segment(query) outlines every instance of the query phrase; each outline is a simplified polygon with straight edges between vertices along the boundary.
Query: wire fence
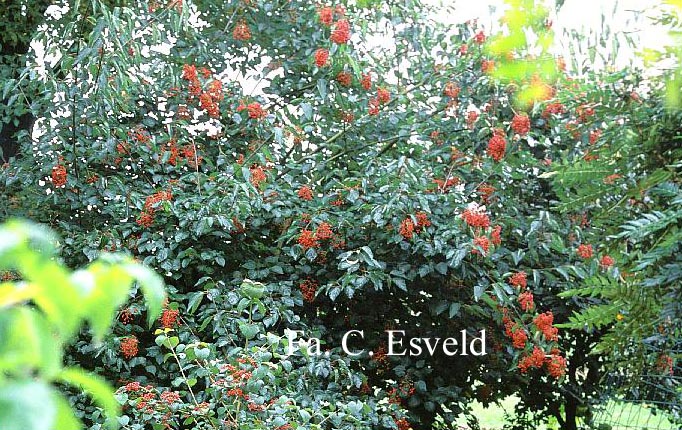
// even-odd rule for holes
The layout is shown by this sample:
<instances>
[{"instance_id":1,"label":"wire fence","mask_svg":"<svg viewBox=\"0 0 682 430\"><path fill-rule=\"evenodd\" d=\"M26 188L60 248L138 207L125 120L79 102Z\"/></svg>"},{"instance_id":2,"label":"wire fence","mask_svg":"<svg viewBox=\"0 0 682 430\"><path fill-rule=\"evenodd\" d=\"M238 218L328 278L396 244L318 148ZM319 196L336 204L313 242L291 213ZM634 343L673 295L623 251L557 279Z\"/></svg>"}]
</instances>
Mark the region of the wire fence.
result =
<instances>
[{"instance_id":1,"label":"wire fence","mask_svg":"<svg viewBox=\"0 0 682 430\"><path fill-rule=\"evenodd\" d=\"M612 372L605 377L603 386L608 390L596 408L590 429L603 430L629 430L633 429L652 430L682 430L682 369L680 365L682 354L682 345L677 345L677 349L665 349L649 346L651 360L638 376L624 372Z\"/></svg>"}]
</instances>

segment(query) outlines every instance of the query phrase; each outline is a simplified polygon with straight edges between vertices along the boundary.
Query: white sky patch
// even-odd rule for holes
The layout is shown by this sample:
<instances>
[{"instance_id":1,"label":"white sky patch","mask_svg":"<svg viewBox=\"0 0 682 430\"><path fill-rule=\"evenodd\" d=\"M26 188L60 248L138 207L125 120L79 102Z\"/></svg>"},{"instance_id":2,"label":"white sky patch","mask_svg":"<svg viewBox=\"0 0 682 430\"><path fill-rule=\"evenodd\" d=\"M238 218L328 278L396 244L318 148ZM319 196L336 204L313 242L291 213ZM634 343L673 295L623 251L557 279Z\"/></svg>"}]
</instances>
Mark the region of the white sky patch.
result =
<instances>
[{"instance_id":1,"label":"white sky patch","mask_svg":"<svg viewBox=\"0 0 682 430\"><path fill-rule=\"evenodd\" d=\"M69 10L69 5L63 5L61 6L53 4L53 5L48 6L45 12L45 16L53 19L58 20L62 18Z\"/></svg>"},{"instance_id":2,"label":"white sky patch","mask_svg":"<svg viewBox=\"0 0 682 430\"><path fill-rule=\"evenodd\" d=\"M598 54L601 54L617 68L632 67L643 67L643 60L637 55L645 48L658 49L671 42L665 29L653 24L649 18L652 14L651 9L660 4L660 0L566 0L560 11L553 20L553 28L555 32L555 42L554 53L565 57L570 68L572 56L580 64L587 63L592 68L603 68L605 63ZM439 13L433 18L440 22L456 24L475 20L489 34L499 29L499 18L506 6L504 0L425 0L426 3L443 7L447 13ZM590 40L590 35L594 38L604 36L608 39L607 46L597 48L597 53L594 62L589 57L589 51L596 39ZM589 38L574 47L577 52L570 50L570 43L577 43L570 38L572 32ZM629 46L623 37L623 32L633 38L633 46ZM617 50L613 44L616 34L620 34ZM554 0L548 0L550 10L554 5Z\"/></svg>"}]
</instances>

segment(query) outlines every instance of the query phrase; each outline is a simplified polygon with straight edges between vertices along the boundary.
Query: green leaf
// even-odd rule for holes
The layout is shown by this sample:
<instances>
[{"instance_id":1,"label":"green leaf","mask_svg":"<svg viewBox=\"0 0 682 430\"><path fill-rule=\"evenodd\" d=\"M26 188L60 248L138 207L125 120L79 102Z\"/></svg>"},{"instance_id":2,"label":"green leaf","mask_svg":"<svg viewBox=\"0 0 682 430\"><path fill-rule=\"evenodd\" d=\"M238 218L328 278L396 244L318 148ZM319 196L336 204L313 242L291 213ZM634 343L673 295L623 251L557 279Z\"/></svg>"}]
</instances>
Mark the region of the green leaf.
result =
<instances>
[{"instance_id":1,"label":"green leaf","mask_svg":"<svg viewBox=\"0 0 682 430\"><path fill-rule=\"evenodd\" d=\"M55 248L51 241L56 241L53 235L43 227L31 223L13 220L0 227L0 260L5 268L15 268L21 273L24 279L32 284L33 293L32 298L35 304L43 311L50 322L67 338L74 333L80 321L78 308L74 309L73 304L78 302L79 297L75 288L71 283L67 271L50 258L54 255Z\"/></svg>"},{"instance_id":2,"label":"green leaf","mask_svg":"<svg viewBox=\"0 0 682 430\"><path fill-rule=\"evenodd\" d=\"M461 306L460 303L454 302L450 304L449 311L449 318L453 318L455 316L459 314Z\"/></svg>"},{"instance_id":3,"label":"green leaf","mask_svg":"<svg viewBox=\"0 0 682 430\"><path fill-rule=\"evenodd\" d=\"M123 267L131 277L137 280L140 285L146 301L147 309L147 318L149 327L151 327L155 320L160 316L164 302L166 298L166 294L162 278L154 272L146 267L136 263L126 263Z\"/></svg>"},{"instance_id":4,"label":"green leaf","mask_svg":"<svg viewBox=\"0 0 682 430\"><path fill-rule=\"evenodd\" d=\"M118 426L117 417L120 411L120 407L114 396L114 392L104 379L94 374L86 372L79 368L69 367L62 370L58 378L64 382L80 389L92 397L95 403L103 409L107 416L106 425L111 429L116 429Z\"/></svg>"},{"instance_id":5,"label":"green leaf","mask_svg":"<svg viewBox=\"0 0 682 430\"><path fill-rule=\"evenodd\" d=\"M25 372L26 369L39 370L41 375L50 378L59 371L62 361L62 346L53 328L42 313L34 308L22 307L10 309L0 313L0 373Z\"/></svg>"},{"instance_id":6,"label":"green leaf","mask_svg":"<svg viewBox=\"0 0 682 430\"><path fill-rule=\"evenodd\" d=\"M54 403L50 387L45 382L30 381L8 383L0 387L0 421L3 430L61 430L57 425L56 419L58 416L57 407Z\"/></svg>"},{"instance_id":7,"label":"green leaf","mask_svg":"<svg viewBox=\"0 0 682 430\"><path fill-rule=\"evenodd\" d=\"M240 287L240 291L244 296L253 300L256 299L260 299L263 295L265 290L265 286L261 283L252 281L248 279L244 279Z\"/></svg>"},{"instance_id":8,"label":"green leaf","mask_svg":"<svg viewBox=\"0 0 682 430\"><path fill-rule=\"evenodd\" d=\"M196 311L204 296L204 292L200 291L199 292L195 292L191 294L188 302L187 309L189 314L194 314Z\"/></svg>"},{"instance_id":9,"label":"green leaf","mask_svg":"<svg viewBox=\"0 0 682 430\"><path fill-rule=\"evenodd\" d=\"M53 391L52 395L52 399L56 406L57 410L57 414L56 421L57 425L52 428L55 430L80 430L82 426L81 422L75 417L74 412L66 399L61 395Z\"/></svg>"},{"instance_id":10,"label":"green leaf","mask_svg":"<svg viewBox=\"0 0 682 430\"><path fill-rule=\"evenodd\" d=\"M240 323L239 325L239 329L242 334L247 340L253 338L259 333L260 329L258 324Z\"/></svg>"},{"instance_id":11,"label":"green leaf","mask_svg":"<svg viewBox=\"0 0 682 430\"><path fill-rule=\"evenodd\" d=\"M89 322L96 341L101 340L110 328L117 310L127 299L132 279L125 270L120 267L106 264L101 261L96 261L85 270L76 271L72 274L71 279L74 285L80 287L83 295L82 306L87 312L83 314Z\"/></svg>"},{"instance_id":12,"label":"green leaf","mask_svg":"<svg viewBox=\"0 0 682 430\"><path fill-rule=\"evenodd\" d=\"M321 97L324 100L326 98L327 92L327 81L324 79L319 79L317 83L317 88Z\"/></svg>"}]
</instances>

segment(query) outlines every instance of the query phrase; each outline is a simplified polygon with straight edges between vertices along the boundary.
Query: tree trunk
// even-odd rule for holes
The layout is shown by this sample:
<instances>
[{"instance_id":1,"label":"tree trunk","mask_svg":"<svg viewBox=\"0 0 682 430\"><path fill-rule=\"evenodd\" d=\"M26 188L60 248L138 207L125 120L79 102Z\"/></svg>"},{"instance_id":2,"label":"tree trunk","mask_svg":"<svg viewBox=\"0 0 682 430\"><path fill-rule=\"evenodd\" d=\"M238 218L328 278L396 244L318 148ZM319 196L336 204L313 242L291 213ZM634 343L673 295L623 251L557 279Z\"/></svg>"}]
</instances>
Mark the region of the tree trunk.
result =
<instances>
[{"instance_id":1,"label":"tree trunk","mask_svg":"<svg viewBox=\"0 0 682 430\"><path fill-rule=\"evenodd\" d=\"M577 430L576 414L577 408L577 401L571 397L569 397L566 402L564 406L565 410L565 420L562 427L561 426L562 430Z\"/></svg>"}]
</instances>

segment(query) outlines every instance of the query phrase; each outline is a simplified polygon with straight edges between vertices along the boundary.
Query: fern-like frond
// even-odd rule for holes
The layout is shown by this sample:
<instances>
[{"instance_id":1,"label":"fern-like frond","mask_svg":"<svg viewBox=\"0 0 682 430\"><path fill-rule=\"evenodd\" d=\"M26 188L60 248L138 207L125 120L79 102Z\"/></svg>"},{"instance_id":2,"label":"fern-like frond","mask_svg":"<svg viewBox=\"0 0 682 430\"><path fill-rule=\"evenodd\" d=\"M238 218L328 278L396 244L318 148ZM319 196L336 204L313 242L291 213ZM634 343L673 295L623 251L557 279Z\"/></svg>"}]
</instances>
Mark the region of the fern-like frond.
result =
<instances>
[{"instance_id":1,"label":"fern-like frond","mask_svg":"<svg viewBox=\"0 0 682 430\"><path fill-rule=\"evenodd\" d=\"M677 222L682 216L682 211L668 211L664 212L658 211L654 211L643 215L639 219L628 221L621 227L622 231L615 237L620 238L625 238L634 241L640 241L649 236L655 234L660 231Z\"/></svg>"},{"instance_id":2,"label":"fern-like frond","mask_svg":"<svg viewBox=\"0 0 682 430\"><path fill-rule=\"evenodd\" d=\"M564 298L577 296L582 297L604 297L609 296L608 291L617 287L617 281L614 279L599 275L597 275L584 280L581 287L565 291L559 294L559 296Z\"/></svg>"},{"instance_id":3,"label":"fern-like frond","mask_svg":"<svg viewBox=\"0 0 682 430\"><path fill-rule=\"evenodd\" d=\"M594 305L580 312L576 312L569 318L569 322L562 324L557 324L557 327L573 329L584 329L589 331L603 327L614 322L619 312L619 308L616 304L608 303L610 304Z\"/></svg>"},{"instance_id":4,"label":"fern-like frond","mask_svg":"<svg viewBox=\"0 0 682 430\"><path fill-rule=\"evenodd\" d=\"M602 165L582 161L569 165L561 166L552 177L555 187L562 188L569 187L573 187L586 184L597 181L602 182L605 177L613 173L613 168Z\"/></svg>"}]
</instances>

